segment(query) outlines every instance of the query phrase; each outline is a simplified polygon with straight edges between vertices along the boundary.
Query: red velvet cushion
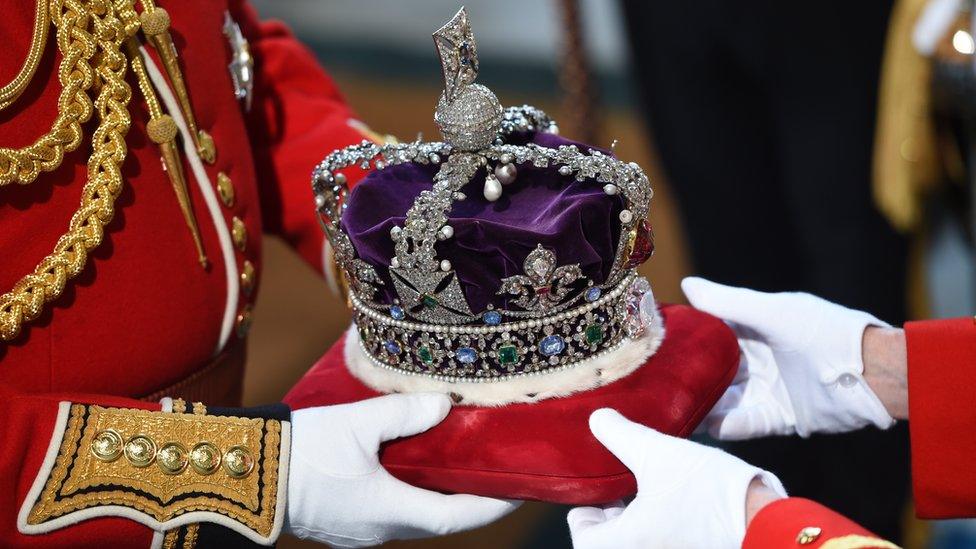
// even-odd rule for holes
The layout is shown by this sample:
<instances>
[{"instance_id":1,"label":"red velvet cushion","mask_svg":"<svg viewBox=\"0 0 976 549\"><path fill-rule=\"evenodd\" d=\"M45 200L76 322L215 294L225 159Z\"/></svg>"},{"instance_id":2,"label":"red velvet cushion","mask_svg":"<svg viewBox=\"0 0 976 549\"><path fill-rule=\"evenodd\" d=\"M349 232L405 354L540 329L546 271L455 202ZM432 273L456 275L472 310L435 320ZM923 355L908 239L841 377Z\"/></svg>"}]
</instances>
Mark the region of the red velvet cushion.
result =
<instances>
[{"instance_id":1,"label":"red velvet cushion","mask_svg":"<svg viewBox=\"0 0 976 549\"><path fill-rule=\"evenodd\" d=\"M673 305L661 307L667 335L660 349L639 370L607 386L563 398L492 408L456 406L442 423L419 435L385 444L380 461L394 476L414 485L440 491L579 505L603 503L633 495L636 491L635 477L591 435L588 429L588 415L601 407L613 407L629 418L670 434L688 437L732 381L738 365L739 350L735 336L721 320L686 306ZM287 395L285 400L293 409L357 401L379 394L360 383L344 366L342 340L338 341Z\"/></svg>"}]
</instances>

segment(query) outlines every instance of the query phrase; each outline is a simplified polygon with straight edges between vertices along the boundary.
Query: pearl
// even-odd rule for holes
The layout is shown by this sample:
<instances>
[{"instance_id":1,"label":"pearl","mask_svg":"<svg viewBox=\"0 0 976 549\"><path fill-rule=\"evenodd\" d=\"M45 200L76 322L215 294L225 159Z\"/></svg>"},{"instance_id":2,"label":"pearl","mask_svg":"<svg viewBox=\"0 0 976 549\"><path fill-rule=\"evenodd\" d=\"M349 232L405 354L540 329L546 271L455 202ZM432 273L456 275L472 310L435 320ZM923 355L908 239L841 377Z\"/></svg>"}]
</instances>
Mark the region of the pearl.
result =
<instances>
[{"instance_id":1,"label":"pearl","mask_svg":"<svg viewBox=\"0 0 976 549\"><path fill-rule=\"evenodd\" d=\"M494 171L496 178L500 181L502 185L508 185L514 182L517 176L517 169L514 164L506 163L496 167Z\"/></svg>"},{"instance_id":2,"label":"pearl","mask_svg":"<svg viewBox=\"0 0 976 549\"><path fill-rule=\"evenodd\" d=\"M315 202L316 206L320 209L324 207L326 203L326 198L324 195L318 194L320 195L315 195Z\"/></svg>"},{"instance_id":3,"label":"pearl","mask_svg":"<svg viewBox=\"0 0 976 549\"><path fill-rule=\"evenodd\" d=\"M633 215L631 211L625 209L620 212L619 218L622 223L630 223L633 219Z\"/></svg>"},{"instance_id":4,"label":"pearl","mask_svg":"<svg viewBox=\"0 0 976 549\"><path fill-rule=\"evenodd\" d=\"M608 184L603 187L605 194L610 195L616 195L618 192L618 188L616 185L612 184Z\"/></svg>"},{"instance_id":5,"label":"pearl","mask_svg":"<svg viewBox=\"0 0 976 549\"><path fill-rule=\"evenodd\" d=\"M385 169L386 165L385 161L380 160L376 160L378 161L375 161L375 167L377 170L381 170Z\"/></svg>"},{"instance_id":6,"label":"pearl","mask_svg":"<svg viewBox=\"0 0 976 549\"><path fill-rule=\"evenodd\" d=\"M512 163L514 159L512 154L510 153L504 153L500 155L499 159L501 163L506 164L510 164Z\"/></svg>"},{"instance_id":7,"label":"pearl","mask_svg":"<svg viewBox=\"0 0 976 549\"><path fill-rule=\"evenodd\" d=\"M440 262L440 269L445 272L447 272L451 270L452 265L450 261L446 259L445 259Z\"/></svg>"},{"instance_id":8,"label":"pearl","mask_svg":"<svg viewBox=\"0 0 976 549\"><path fill-rule=\"evenodd\" d=\"M549 127L548 133L556 135L558 135L560 130L559 129L558 125L555 124L555 123L551 123Z\"/></svg>"},{"instance_id":9,"label":"pearl","mask_svg":"<svg viewBox=\"0 0 976 549\"><path fill-rule=\"evenodd\" d=\"M392 257L390 263L391 267L396 268L398 268L400 264L398 258L396 257Z\"/></svg>"},{"instance_id":10,"label":"pearl","mask_svg":"<svg viewBox=\"0 0 976 549\"><path fill-rule=\"evenodd\" d=\"M483 193L485 199L491 202L497 201L502 196L502 185L496 177L492 175L488 175L486 178Z\"/></svg>"},{"instance_id":11,"label":"pearl","mask_svg":"<svg viewBox=\"0 0 976 549\"><path fill-rule=\"evenodd\" d=\"M444 225L438 233L438 240L446 240L452 238L454 234L454 230L452 226L448 225Z\"/></svg>"},{"instance_id":12,"label":"pearl","mask_svg":"<svg viewBox=\"0 0 976 549\"><path fill-rule=\"evenodd\" d=\"M346 183L347 179L345 175L341 173L337 173L334 177L335 182L340 185L344 185Z\"/></svg>"},{"instance_id":13,"label":"pearl","mask_svg":"<svg viewBox=\"0 0 976 549\"><path fill-rule=\"evenodd\" d=\"M563 165L558 169L558 173L563 176L568 176L572 174L572 170L569 166Z\"/></svg>"},{"instance_id":14,"label":"pearl","mask_svg":"<svg viewBox=\"0 0 976 549\"><path fill-rule=\"evenodd\" d=\"M435 153L431 153L428 157L429 161L434 164L436 164L440 163L441 159L439 155Z\"/></svg>"}]
</instances>

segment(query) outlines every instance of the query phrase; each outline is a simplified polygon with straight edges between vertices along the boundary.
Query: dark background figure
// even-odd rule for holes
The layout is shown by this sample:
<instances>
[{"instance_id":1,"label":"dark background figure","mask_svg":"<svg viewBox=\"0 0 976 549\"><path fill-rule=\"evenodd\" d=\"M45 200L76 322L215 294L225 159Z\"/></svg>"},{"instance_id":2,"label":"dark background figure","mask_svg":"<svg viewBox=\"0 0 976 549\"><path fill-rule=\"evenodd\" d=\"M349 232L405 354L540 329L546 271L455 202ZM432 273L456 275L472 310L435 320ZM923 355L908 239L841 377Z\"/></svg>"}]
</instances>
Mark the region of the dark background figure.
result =
<instances>
[{"instance_id":1,"label":"dark background figure","mask_svg":"<svg viewBox=\"0 0 976 549\"><path fill-rule=\"evenodd\" d=\"M641 91L646 120L682 214L695 273L720 282L771 291L801 289L870 313L893 324L906 318L906 243L884 220L871 201L870 176L879 70L891 1L792 3L773 0L678 2L667 0L623 0L632 54L632 66ZM795 437L729 444L726 448L751 463L775 471L793 495L809 497L846 514L882 536L898 541L908 488L907 428L903 424L888 432L866 430L848 435L802 439Z\"/></svg>"}]
</instances>

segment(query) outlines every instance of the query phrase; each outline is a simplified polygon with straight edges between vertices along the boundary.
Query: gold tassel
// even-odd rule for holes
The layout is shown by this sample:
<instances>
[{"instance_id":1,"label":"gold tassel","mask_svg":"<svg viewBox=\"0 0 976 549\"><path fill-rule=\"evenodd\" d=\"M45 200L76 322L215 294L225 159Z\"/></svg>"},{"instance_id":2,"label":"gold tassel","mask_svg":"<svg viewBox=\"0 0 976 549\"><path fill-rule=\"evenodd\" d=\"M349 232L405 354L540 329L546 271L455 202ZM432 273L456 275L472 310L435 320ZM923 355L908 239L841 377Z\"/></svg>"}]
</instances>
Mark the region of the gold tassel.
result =
<instances>
[{"instance_id":1,"label":"gold tassel","mask_svg":"<svg viewBox=\"0 0 976 549\"><path fill-rule=\"evenodd\" d=\"M202 134L197 127L187 88L178 62L176 49L169 30L171 22L169 14L165 9L155 6L151 0L143 0L143 12L140 17L143 32L149 41L158 53L169 78L189 131L194 141L194 145L202 159L208 163L213 163L215 154L212 139L207 135Z\"/></svg>"},{"instance_id":2,"label":"gold tassel","mask_svg":"<svg viewBox=\"0 0 976 549\"><path fill-rule=\"evenodd\" d=\"M146 102L151 117L146 127L149 138L159 146L164 170L167 174L177 198L180 207L195 244L200 264L205 270L208 266L208 260L205 253L200 232L193 210L176 140L178 129L172 117L163 113L148 76L138 47L134 40L130 39L127 44L132 67Z\"/></svg>"}]
</instances>

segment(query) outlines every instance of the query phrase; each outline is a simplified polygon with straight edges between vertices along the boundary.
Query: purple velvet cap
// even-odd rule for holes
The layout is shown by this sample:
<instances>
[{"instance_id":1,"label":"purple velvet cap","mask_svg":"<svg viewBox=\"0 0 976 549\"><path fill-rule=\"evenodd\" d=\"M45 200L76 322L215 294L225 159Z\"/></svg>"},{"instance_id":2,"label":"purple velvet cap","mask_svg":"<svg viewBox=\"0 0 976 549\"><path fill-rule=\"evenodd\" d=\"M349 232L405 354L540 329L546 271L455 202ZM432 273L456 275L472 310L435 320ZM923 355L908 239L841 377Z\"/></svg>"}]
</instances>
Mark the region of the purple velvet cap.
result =
<instances>
[{"instance_id":1,"label":"purple velvet cap","mask_svg":"<svg viewBox=\"0 0 976 549\"><path fill-rule=\"evenodd\" d=\"M605 281L612 268L620 235L619 214L623 207L621 196L604 194L603 184L591 179L579 182L572 176L561 176L554 167L540 168L521 163L515 182L505 187L501 199L491 203L483 197L484 169L462 190L468 197L462 201L455 201L448 222L454 229L453 237L436 244L437 257L451 261L471 310L478 314L490 305L500 309L508 308L508 297L498 294L502 278L522 274L525 258L540 244L555 253L557 265L579 264L584 275L598 285ZM390 230L404 223L405 214L421 191L430 189L438 166L407 163L372 172L354 187L342 217L343 230L347 233L359 258L374 266L385 284L380 287L380 302L392 303L395 296L388 268L395 253ZM574 144L583 151L600 149L573 142L552 134L531 133L509 138L511 144L533 143L551 148Z\"/></svg>"}]
</instances>

